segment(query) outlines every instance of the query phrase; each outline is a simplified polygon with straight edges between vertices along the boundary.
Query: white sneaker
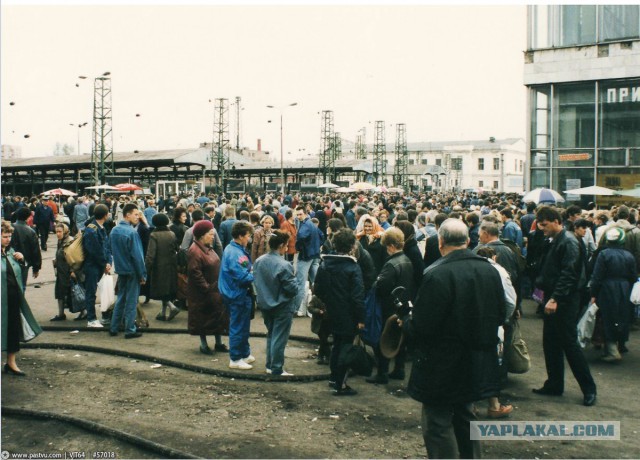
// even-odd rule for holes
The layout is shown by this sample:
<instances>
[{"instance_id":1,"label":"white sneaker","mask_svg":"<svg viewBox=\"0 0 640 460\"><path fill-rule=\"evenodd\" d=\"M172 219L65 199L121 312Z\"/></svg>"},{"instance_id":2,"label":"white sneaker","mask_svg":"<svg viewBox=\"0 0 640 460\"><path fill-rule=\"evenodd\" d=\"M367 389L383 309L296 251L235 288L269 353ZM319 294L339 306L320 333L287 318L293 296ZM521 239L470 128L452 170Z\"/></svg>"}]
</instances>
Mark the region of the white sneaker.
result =
<instances>
[{"instance_id":1,"label":"white sneaker","mask_svg":"<svg viewBox=\"0 0 640 460\"><path fill-rule=\"evenodd\" d=\"M87 327L94 328L103 328L103 326L99 320L92 320L94 321L90 321L87 323Z\"/></svg>"},{"instance_id":2,"label":"white sneaker","mask_svg":"<svg viewBox=\"0 0 640 460\"><path fill-rule=\"evenodd\" d=\"M283 377L290 376L294 376L294 374L292 373L286 372L288 371L283 370L281 374L279 375Z\"/></svg>"},{"instance_id":3,"label":"white sneaker","mask_svg":"<svg viewBox=\"0 0 640 460\"><path fill-rule=\"evenodd\" d=\"M229 366L229 368L234 369L245 370L249 370L253 368L254 367L243 360L241 358L240 360L234 361L230 361Z\"/></svg>"},{"instance_id":4,"label":"white sneaker","mask_svg":"<svg viewBox=\"0 0 640 460\"><path fill-rule=\"evenodd\" d=\"M253 355L249 355L248 357L242 359L245 363L250 364L254 362L255 362L255 357Z\"/></svg>"},{"instance_id":5,"label":"white sneaker","mask_svg":"<svg viewBox=\"0 0 640 460\"><path fill-rule=\"evenodd\" d=\"M272 374L272 370L270 368L266 368L265 371L266 374Z\"/></svg>"}]
</instances>

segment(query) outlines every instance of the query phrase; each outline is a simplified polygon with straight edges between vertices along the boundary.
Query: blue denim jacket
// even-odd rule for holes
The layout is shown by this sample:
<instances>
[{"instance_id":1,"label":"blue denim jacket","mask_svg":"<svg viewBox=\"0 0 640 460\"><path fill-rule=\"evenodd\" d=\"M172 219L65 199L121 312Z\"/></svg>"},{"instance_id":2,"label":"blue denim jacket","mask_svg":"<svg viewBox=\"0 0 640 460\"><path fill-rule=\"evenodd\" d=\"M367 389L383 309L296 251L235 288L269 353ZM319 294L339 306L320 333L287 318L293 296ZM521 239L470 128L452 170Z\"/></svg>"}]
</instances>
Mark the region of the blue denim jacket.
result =
<instances>
[{"instance_id":1,"label":"blue denim jacket","mask_svg":"<svg viewBox=\"0 0 640 460\"><path fill-rule=\"evenodd\" d=\"M254 280L253 274L251 273L252 265L249 253L240 245L234 241L231 241L224 250L220 270L218 287L221 294L227 299L232 301L238 299L247 294L249 288Z\"/></svg>"},{"instance_id":2,"label":"blue denim jacket","mask_svg":"<svg viewBox=\"0 0 640 460\"><path fill-rule=\"evenodd\" d=\"M140 280L147 278L142 245L139 234L133 226L126 221L122 220L117 226L113 228L110 234L111 248L113 255L116 273L120 275L131 275L135 276Z\"/></svg>"}]
</instances>

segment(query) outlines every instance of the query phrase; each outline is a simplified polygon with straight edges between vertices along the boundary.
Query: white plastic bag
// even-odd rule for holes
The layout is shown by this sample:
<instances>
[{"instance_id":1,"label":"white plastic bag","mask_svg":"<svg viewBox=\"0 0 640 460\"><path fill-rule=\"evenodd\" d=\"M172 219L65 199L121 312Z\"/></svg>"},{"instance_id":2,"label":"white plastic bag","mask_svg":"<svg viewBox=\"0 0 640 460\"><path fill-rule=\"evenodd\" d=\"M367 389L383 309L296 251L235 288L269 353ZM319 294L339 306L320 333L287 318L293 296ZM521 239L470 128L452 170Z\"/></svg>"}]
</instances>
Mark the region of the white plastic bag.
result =
<instances>
[{"instance_id":1,"label":"white plastic bag","mask_svg":"<svg viewBox=\"0 0 640 460\"><path fill-rule=\"evenodd\" d=\"M591 339L595 328L596 320L596 314L598 310L598 306L594 303L591 303L579 321L577 327L577 331L578 341L581 347L585 348L587 344Z\"/></svg>"},{"instance_id":2,"label":"white plastic bag","mask_svg":"<svg viewBox=\"0 0 640 460\"><path fill-rule=\"evenodd\" d=\"M632 289L630 297L630 301L635 305L640 305L640 277L633 286Z\"/></svg>"},{"instance_id":3,"label":"white plastic bag","mask_svg":"<svg viewBox=\"0 0 640 460\"><path fill-rule=\"evenodd\" d=\"M111 304L115 303L115 287L112 275L108 274L104 274L98 284L98 290L100 298L100 312L106 312Z\"/></svg>"}]
</instances>

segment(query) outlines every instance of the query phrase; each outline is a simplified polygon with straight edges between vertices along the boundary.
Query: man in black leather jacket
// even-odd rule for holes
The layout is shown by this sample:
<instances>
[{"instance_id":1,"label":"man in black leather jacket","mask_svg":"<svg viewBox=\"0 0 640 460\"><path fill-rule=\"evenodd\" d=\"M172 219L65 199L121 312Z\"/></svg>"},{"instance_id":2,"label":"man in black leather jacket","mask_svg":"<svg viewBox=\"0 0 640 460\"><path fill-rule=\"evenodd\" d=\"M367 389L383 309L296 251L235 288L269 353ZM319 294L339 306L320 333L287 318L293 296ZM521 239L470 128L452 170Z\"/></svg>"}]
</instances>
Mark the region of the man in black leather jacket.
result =
<instances>
[{"instance_id":1,"label":"man in black leather jacket","mask_svg":"<svg viewBox=\"0 0 640 460\"><path fill-rule=\"evenodd\" d=\"M25 266L22 271L22 276L23 290L26 290L26 284L28 275L29 267L32 267L34 278L37 278L42 264L42 260L38 237L35 231L25 223L30 216L31 212L28 207L22 207L15 212L16 222L13 226L14 230L11 241L11 246L17 252L21 252L24 256L24 260Z\"/></svg>"},{"instance_id":2,"label":"man in black leather jacket","mask_svg":"<svg viewBox=\"0 0 640 460\"><path fill-rule=\"evenodd\" d=\"M564 390L564 355L566 357L570 367L584 394L583 402L585 406L593 406L596 400L596 386L590 372L588 364L577 342L577 327L580 298L578 290L583 270L579 243L574 235L564 230L560 213L554 209L546 206L537 211L537 224L546 237L551 239L541 262L541 271L536 283L544 292L544 308L543 347L548 377L542 388L532 390L535 394L561 396Z\"/></svg>"}]
</instances>

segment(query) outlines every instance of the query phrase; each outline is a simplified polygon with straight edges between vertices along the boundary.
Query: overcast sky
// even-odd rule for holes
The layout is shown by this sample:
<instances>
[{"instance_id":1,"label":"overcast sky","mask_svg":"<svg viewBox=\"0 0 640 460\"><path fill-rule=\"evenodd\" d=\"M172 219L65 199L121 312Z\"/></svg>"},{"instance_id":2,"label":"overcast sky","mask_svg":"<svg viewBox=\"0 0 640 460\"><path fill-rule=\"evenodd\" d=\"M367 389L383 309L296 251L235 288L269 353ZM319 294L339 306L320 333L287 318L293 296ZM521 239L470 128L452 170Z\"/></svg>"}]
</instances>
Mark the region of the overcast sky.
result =
<instances>
[{"instance_id":1,"label":"overcast sky","mask_svg":"<svg viewBox=\"0 0 640 460\"><path fill-rule=\"evenodd\" d=\"M212 140L214 104L209 99L242 97L241 145L255 149L259 137L263 148L280 155L279 111L265 107L299 103L284 110L284 153L317 155L320 145L321 110L334 110L335 130L353 142L359 129L366 127L367 143L373 142L375 120L385 120L387 142L395 142L395 123L405 123L409 142L525 137L525 90L523 84L523 52L526 46L526 6L282 6L182 6L162 5L126 6L5 6L1 7L1 89L0 133L1 143L22 146L23 157L52 155L56 142L77 146L77 128L68 125L89 122L80 132L81 152L90 152L92 136L93 78L109 70L112 78L113 140L115 152L193 148ZM230 130L235 143L235 127Z\"/></svg>"}]
</instances>

